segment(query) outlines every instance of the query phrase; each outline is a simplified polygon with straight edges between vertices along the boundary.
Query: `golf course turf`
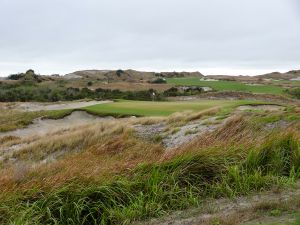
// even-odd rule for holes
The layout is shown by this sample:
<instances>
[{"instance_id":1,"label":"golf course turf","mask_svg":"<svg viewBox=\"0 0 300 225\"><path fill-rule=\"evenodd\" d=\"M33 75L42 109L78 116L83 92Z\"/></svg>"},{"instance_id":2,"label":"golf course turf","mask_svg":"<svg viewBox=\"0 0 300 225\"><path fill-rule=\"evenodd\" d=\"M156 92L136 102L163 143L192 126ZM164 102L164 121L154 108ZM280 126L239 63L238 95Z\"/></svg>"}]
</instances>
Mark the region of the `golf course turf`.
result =
<instances>
[{"instance_id":1,"label":"golf course turf","mask_svg":"<svg viewBox=\"0 0 300 225\"><path fill-rule=\"evenodd\" d=\"M242 83L234 81L202 81L198 78L168 78L167 81L168 84L178 85L195 86L211 87L213 89L217 91L239 91L256 93L275 94L282 94L283 92L283 88L278 86L272 85L249 85Z\"/></svg>"},{"instance_id":2,"label":"golf course turf","mask_svg":"<svg viewBox=\"0 0 300 225\"><path fill-rule=\"evenodd\" d=\"M137 101L122 100L111 103L95 105L83 108L85 110L91 113L97 114L110 115L117 115L124 116L128 115L145 116L167 116L172 114L176 112L189 111L193 111L195 112L205 110L216 107L221 107L223 108L239 106L240 105L258 103L254 101L236 100L205 100L185 101L163 102Z\"/></svg>"}]
</instances>

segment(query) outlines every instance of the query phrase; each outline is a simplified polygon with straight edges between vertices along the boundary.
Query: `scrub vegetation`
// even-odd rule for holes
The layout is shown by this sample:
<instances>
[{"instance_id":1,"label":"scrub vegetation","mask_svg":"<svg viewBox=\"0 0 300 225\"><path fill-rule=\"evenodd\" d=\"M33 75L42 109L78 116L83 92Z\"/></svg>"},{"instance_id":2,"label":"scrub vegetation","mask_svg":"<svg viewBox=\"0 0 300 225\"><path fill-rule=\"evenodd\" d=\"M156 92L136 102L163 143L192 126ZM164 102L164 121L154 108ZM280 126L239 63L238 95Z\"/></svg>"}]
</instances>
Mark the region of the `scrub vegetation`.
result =
<instances>
[{"instance_id":1,"label":"scrub vegetation","mask_svg":"<svg viewBox=\"0 0 300 225\"><path fill-rule=\"evenodd\" d=\"M286 120L288 115L297 115L296 107L289 107L285 110L276 112L246 111L238 114L230 113L231 117L217 130L195 138L192 142L170 151L166 151L160 142L144 139L138 136L134 129L134 124L152 124L164 122L174 127L178 127L178 119L188 118L186 113L180 113L164 118L131 118L100 122L73 128L66 131L54 133L47 138L38 139L15 152L12 157L15 161L3 160L0 175L1 196L0 201L0 220L2 224L130 224L154 217L160 217L173 211L187 209L191 207L201 207L204 201L209 199L230 198L268 190L274 187L285 187L293 185L300 176L300 134L299 120L293 120L283 129L266 129L270 125L282 120ZM202 114L190 112L189 121L196 121L213 116L220 115L221 111L216 111L211 114ZM24 140L4 140L4 146L13 143L21 145L30 142L28 138ZM58 152L65 152L61 157L47 163L39 163ZM131 102L119 102L127 105Z\"/></svg>"}]
</instances>

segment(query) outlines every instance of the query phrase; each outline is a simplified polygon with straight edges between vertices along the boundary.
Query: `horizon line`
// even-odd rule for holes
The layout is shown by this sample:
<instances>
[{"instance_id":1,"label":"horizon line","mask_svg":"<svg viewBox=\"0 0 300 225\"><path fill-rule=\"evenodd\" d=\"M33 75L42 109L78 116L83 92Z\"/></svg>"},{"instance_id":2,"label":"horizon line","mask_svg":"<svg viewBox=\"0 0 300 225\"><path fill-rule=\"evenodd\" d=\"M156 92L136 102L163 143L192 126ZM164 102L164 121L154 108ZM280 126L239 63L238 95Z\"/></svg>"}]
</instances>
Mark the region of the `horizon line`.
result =
<instances>
[{"instance_id":1,"label":"horizon line","mask_svg":"<svg viewBox=\"0 0 300 225\"><path fill-rule=\"evenodd\" d=\"M142 72L154 72L158 73L169 72L186 72L190 73L194 72L198 72L205 76L255 76L278 72L279 73L286 73L291 71L300 70L300 69L249 69L219 68L221 69L215 68L206 68L200 69L192 68L188 69L186 68L164 69L158 70L160 69L140 68L118 68L116 67L112 69L100 69L90 68L84 69L76 68L68 70L61 70L61 72L55 71L51 72L48 70L44 70L44 72L39 72L42 70L31 68L29 68L22 71L17 72L7 71L0 72L0 77L7 77L12 74L23 73L30 69L32 69L39 75L45 76L58 75L62 76L73 73L81 71L88 71L95 70L102 71L131 70Z\"/></svg>"}]
</instances>

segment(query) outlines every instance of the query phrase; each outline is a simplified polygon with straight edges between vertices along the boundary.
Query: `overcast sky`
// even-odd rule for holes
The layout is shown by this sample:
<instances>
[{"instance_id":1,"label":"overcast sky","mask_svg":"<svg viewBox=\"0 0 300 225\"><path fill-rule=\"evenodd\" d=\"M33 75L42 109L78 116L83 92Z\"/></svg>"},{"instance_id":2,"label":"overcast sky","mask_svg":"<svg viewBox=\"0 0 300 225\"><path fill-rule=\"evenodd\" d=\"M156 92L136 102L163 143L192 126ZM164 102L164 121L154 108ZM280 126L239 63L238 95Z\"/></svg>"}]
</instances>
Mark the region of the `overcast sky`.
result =
<instances>
[{"instance_id":1,"label":"overcast sky","mask_svg":"<svg viewBox=\"0 0 300 225\"><path fill-rule=\"evenodd\" d=\"M63 74L84 69L134 69L156 71L167 71L180 70L192 71L197 70L206 74L251 74L275 71L284 71L292 69L300 69L300 7L299 0L83 0L0 0L0 76L21 72L31 68L42 74L51 74L56 73Z\"/></svg>"}]
</instances>

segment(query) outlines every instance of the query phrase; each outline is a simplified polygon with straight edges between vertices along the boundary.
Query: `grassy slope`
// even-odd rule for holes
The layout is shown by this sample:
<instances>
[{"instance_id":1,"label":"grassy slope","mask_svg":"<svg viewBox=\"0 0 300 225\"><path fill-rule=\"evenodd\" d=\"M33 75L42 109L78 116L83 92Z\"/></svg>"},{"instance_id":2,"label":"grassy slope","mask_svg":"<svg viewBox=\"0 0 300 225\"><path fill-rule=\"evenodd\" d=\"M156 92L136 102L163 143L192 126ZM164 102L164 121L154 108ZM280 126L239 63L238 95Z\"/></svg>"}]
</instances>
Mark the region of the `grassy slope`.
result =
<instances>
[{"instance_id":1,"label":"grassy slope","mask_svg":"<svg viewBox=\"0 0 300 225\"><path fill-rule=\"evenodd\" d=\"M162 215L166 212L173 210L181 210L193 205L197 206L201 205L201 201L206 198L231 197L267 189L275 185L284 185L292 182L300 175L295 173L299 168L299 144L299 140L289 135L285 135L270 140L261 147L248 152L244 149L217 149L198 152L197 154L183 156L161 163L155 163L141 166L131 171L129 176L115 177L114 181L98 185L97 184L68 186L46 194L32 193L20 200L14 207L14 211L10 212L7 216L11 216L16 224L118 224L129 224L133 221ZM4 212L4 205L1 206Z\"/></svg>"},{"instance_id":2,"label":"grassy slope","mask_svg":"<svg viewBox=\"0 0 300 225\"><path fill-rule=\"evenodd\" d=\"M125 223L129 224L133 221L160 216L173 210L181 210L191 206L201 206L201 202L206 198L231 197L271 188L275 185L285 185L293 182L300 176L300 156L299 127L294 130L277 131L271 136L263 137L265 131L260 132L259 125L265 126L261 122L257 124L256 119L251 117L246 120L237 118L210 138L205 136L208 141L205 147L200 147L205 139L200 139L184 149L176 155L164 155L159 146L155 144L136 137L129 128L129 124L123 124L119 121L110 125L104 124L76 131L70 136L65 132L58 134L59 138L48 137L36 146L44 153L46 145L49 149L58 148L65 149L69 146L73 148L83 145L82 153L69 156L52 165L41 165L17 178L12 174L11 189L4 182L10 174L4 170L0 179L3 191L0 195L0 224L8 224L8 219L14 222L10 224L118 224Z\"/></svg>"},{"instance_id":3,"label":"grassy slope","mask_svg":"<svg viewBox=\"0 0 300 225\"><path fill-rule=\"evenodd\" d=\"M280 85L285 84L295 87L300 87L300 81L283 80L281 81L272 81L270 82L276 85Z\"/></svg>"},{"instance_id":4,"label":"grassy slope","mask_svg":"<svg viewBox=\"0 0 300 225\"><path fill-rule=\"evenodd\" d=\"M216 107L222 107L222 108L238 106L239 105L255 103L255 101L233 100L203 100L199 101L193 101L187 102L183 101L171 102L160 102L138 101L118 101L113 103L103 104L91 106L84 108L86 110L91 113L113 115L125 115L148 116L167 116L172 114L172 113L185 111L189 110L194 111L200 111Z\"/></svg>"},{"instance_id":5,"label":"grassy slope","mask_svg":"<svg viewBox=\"0 0 300 225\"><path fill-rule=\"evenodd\" d=\"M283 92L283 88L276 86L268 85L252 86L237 82L233 81L200 81L199 78L168 78L167 81L168 84L181 85L188 85L207 86L213 88L214 90L221 91L244 91L256 93L277 94L282 94Z\"/></svg>"}]
</instances>

